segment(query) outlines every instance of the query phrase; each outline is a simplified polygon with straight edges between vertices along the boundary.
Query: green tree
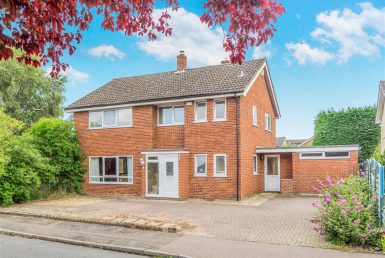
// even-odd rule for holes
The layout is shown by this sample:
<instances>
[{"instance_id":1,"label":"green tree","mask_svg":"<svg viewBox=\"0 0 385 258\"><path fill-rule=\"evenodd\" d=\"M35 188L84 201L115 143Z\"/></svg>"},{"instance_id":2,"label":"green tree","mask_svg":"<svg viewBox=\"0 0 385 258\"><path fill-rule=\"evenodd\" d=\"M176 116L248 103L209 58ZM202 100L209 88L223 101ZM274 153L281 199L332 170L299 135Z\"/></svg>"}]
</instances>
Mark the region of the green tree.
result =
<instances>
[{"instance_id":1,"label":"green tree","mask_svg":"<svg viewBox=\"0 0 385 258\"><path fill-rule=\"evenodd\" d=\"M23 123L5 114L3 110L0 109L0 192L0 206L8 206L14 203L24 202L32 199L37 196L41 182L40 178L46 178L52 175L53 170L49 164L47 159L42 157L39 152L35 147L28 136L19 136L20 131L23 126Z\"/></svg>"},{"instance_id":2,"label":"green tree","mask_svg":"<svg viewBox=\"0 0 385 258\"><path fill-rule=\"evenodd\" d=\"M73 124L72 122L62 120L55 118L42 118L34 124L26 131L24 135L29 135L33 139L33 143L43 156L48 158L50 165L55 169L55 183L50 182L54 189L62 189L68 191L81 191L81 185L84 175L84 170L82 166L83 157Z\"/></svg>"},{"instance_id":3,"label":"green tree","mask_svg":"<svg viewBox=\"0 0 385 258\"><path fill-rule=\"evenodd\" d=\"M375 123L376 107L374 106L367 106L369 107L349 108L345 110L335 111L333 110L323 111L318 114L315 119L314 140L313 145L336 145L355 144L359 144L361 149L360 152L360 161L370 158L374 152L380 140L380 127Z\"/></svg>"},{"instance_id":4,"label":"green tree","mask_svg":"<svg viewBox=\"0 0 385 258\"><path fill-rule=\"evenodd\" d=\"M62 106L64 99L64 86L66 81L66 77L60 76L55 80L46 75L45 71L41 68L37 68L19 63L15 58L5 61L0 61L0 105L8 115L21 121L28 125L36 121L41 117L57 117L62 115L63 111ZM20 50L16 55L21 54Z\"/></svg>"}]
</instances>

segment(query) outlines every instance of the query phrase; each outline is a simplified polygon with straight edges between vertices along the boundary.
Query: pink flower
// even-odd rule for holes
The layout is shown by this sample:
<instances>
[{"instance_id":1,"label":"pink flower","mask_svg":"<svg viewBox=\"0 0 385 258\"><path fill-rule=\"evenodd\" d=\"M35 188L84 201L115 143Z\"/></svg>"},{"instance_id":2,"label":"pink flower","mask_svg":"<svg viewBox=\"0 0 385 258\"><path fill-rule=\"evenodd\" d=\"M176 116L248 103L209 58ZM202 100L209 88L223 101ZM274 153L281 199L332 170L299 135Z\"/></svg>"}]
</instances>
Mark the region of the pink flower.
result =
<instances>
[{"instance_id":1,"label":"pink flower","mask_svg":"<svg viewBox=\"0 0 385 258\"><path fill-rule=\"evenodd\" d=\"M368 223L367 226L368 229L371 229L371 224Z\"/></svg>"},{"instance_id":2,"label":"pink flower","mask_svg":"<svg viewBox=\"0 0 385 258\"><path fill-rule=\"evenodd\" d=\"M342 178L340 179L339 179L337 183L338 185L342 185L344 181Z\"/></svg>"},{"instance_id":3,"label":"pink flower","mask_svg":"<svg viewBox=\"0 0 385 258\"><path fill-rule=\"evenodd\" d=\"M342 205L346 205L347 203L347 201L346 200L342 200L336 203L340 206Z\"/></svg>"},{"instance_id":4,"label":"pink flower","mask_svg":"<svg viewBox=\"0 0 385 258\"><path fill-rule=\"evenodd\" d=\"M363 177L366 175L364 171L362 170L360 174L362 178Z\"/></svg>"},{"instance_id":5,"label":"pink flower","mask_svg":"<svg viewBox=\"0 0 385 258\"><path fill-rule=\"evenodd\" d=\"M327 181L328 185L332 186L330 185L333 185L332 179L330 177L326 177L326 183Z\"/></svg>"},{"instance_id":6,"label":"pink flower","mask_svg":"<svg viewBox=\"0 0 385 258\"><path fill-rule=\"evenodd\" d=\"M361 239L366 238L366 235L364 234L359 234L359 238L363 238Z\"/></svg>"},{"instance_id":7,"label":"pink flower","mask_svg":"<svg viewBox=\"0 0 385 258\"><path fill-rule=\"evenodd\" d=\"M360 220L356 219L354 222L355 225L359 225L360 224Z\"/></svg>"},{"instance_id":8,"label":"pink flower","mask_svg":"<svg viewBox=\"0 0 385 258\"><path fill-rule=\"evenodd\" d=\"M341 215L345 216L347 213L345 210L342 210L341 213Z\"/></svg>"},{"instance_id":9,"label":"pink flower","mask_svg":"<svg viewBox=\"0 0 385 258\"><path fill-rule=\"evenodd\" d=\"M336 195L338 199L342 199L344 197L342 195L338 194Z\"/></svg>"},{"instance_id":10,"label":"pink flower","mask_svg":"<svg viewBox=\"0 0 385 258\"><path fill-rule=\"evenodd\" d=\"M352 196L352 200L357 200L358 196L357 198L357 195L353 195L355 196Z\"/></svg>"},{"instance_id":11,"label":"pink flower","mask_svg":"<svg viewBox=\"0 0 385 258\"><path fill-rule=\"evenodd\" d=\"M359 205L355 206L356 211L361 211L363 209L362 205Z\"/></svg>"},{"instance_id":12,"label":"pink flower","mask_svg":"<svg viewBox=\"0 0 385 258\"><path fill-rule=\"evenodd\" d=\"M324 200L328 203L332 202L331 201L331 198L329 197L328 197Z\"/></svg>"},{"instance_id":13,"label":"pink flower","mask_svg":"<svg viewBox=\"0 0 385 258\"><path fill-rule=\"evenodd\" d=\"M318 203L314 201L313 200L312 205L313 207L317 207Z\"/></svg>"},{"instance_id":14,"label":"pink flower","mask_svg":"<svg viewBox=\"0 0 385 258\"><path fill-rule=\"evenodd\" d=\"M323 197L323 194L319 194L318 197L321 198Z\"/></svg>"},{"instance_id":15,"label":"pink flower","mask_svg":"<svg viewBox=\"0 0 385 258\"><path fill-rule=\"evenodd\" d=\"M376 195L372 195L371 199L373 200L371 201L376 201L377 199Z\"/></svg>"}]
</instances>

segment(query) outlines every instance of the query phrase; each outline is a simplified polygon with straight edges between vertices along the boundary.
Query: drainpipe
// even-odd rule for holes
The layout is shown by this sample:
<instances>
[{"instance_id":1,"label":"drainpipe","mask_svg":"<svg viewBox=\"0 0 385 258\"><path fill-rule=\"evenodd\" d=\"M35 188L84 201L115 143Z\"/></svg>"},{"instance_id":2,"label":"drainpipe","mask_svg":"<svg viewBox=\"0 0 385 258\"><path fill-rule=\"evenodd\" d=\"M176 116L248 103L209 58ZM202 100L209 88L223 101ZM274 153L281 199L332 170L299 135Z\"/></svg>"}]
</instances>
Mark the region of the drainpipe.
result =
<instances>
[{"instance_id":1,"label":"drainpipe","mask_svg":"<svg viewBox=\"0 0 385 258\"><path fill-rule=\"evenodd\" d=\"M240 186L239 169L239 109L238 111L239 103L239 95L238 97L235 93L236 107L236 112L235 110L236 119L236 185L237 183L236 190L237 191L236 194L237 194L236 199L238 201L240 201L240 195L239 190Z\"/></svg>"}]
</instances>

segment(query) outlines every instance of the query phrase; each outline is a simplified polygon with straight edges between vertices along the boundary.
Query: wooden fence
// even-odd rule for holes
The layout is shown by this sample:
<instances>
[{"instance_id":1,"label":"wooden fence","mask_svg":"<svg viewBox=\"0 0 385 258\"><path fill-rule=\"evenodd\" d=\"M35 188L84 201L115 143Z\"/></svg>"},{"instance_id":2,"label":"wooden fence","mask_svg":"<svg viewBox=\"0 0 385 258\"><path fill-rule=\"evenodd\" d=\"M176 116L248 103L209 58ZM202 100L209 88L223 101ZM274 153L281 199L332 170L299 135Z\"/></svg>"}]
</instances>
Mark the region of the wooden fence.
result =
<instances>
[{"instance_id":1,"label":"wooden fence","mask_svg":"<svg viewBox=\"0 0 385 258\"><path fill-rule=\"evenodd\" d=\"M374 160L367 160L360 164L360 173L365 173L365 177L367 178L368 182L368 183L373 189L377 195L378 204L379 210L379 214L380 224L381 226L385 224L385 207L384 184L384 166Z\"/></svg>"}]
</instances>

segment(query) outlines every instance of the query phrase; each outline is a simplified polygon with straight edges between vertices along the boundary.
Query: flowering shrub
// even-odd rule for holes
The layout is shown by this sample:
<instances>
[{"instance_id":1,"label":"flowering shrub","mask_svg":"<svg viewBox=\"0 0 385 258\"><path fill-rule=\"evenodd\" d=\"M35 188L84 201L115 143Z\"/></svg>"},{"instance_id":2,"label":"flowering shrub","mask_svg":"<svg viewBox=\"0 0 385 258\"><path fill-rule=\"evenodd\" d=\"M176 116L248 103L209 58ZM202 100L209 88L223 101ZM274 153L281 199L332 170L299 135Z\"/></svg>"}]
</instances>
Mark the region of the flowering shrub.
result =
<instances>
[{"instance_id":1,"label":"flowering shrub","mask_svg":"<svg viewBox=\"0 0 385 258\"><path fill-rule=\"evenodd\" d=\"M376 195L373 195L371 190L366 180L361 173L361 176L350 176L345 180L341 179L337 181L327 177L325 183L320 182L319 193L320 200L311 204L318 209L316 215L313 221L316 225L315 230L319 231L321 235L325 235L329 240L338 245L349 244L369 245L380 246L381 233L379 227Z\"/></svg>"}]
</instances>

